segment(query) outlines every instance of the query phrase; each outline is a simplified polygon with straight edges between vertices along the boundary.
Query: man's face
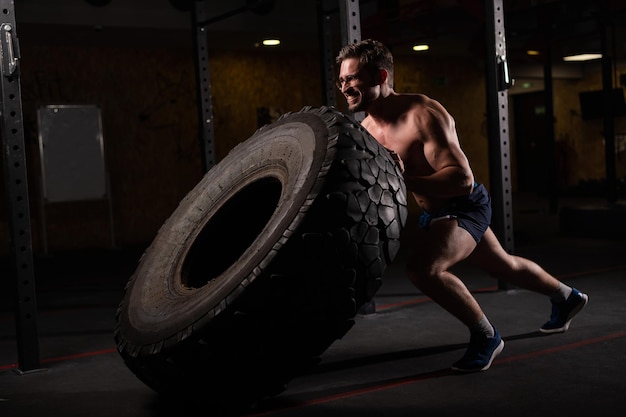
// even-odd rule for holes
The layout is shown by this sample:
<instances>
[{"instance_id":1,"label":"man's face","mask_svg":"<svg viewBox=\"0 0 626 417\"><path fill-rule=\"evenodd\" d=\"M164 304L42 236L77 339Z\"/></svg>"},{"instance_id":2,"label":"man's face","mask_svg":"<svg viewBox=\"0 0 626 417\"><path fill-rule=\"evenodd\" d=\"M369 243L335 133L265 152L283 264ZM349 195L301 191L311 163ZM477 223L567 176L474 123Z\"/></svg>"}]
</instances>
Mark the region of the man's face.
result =
<instances>
[{"instance_id":1,"label":"man's face","mask_svg":"<svg viewBox=\"0 0 626 417\"><path fill-rule=\"evenodd\" d=\"M365 111L371 102L377 98L379 93L380 88L378 84L374 83L372 75L364 68L356 58L349 58L342 61L340 68L338 83L338 87L346 99L349 112Z\"/></svg>"}]
</instances>

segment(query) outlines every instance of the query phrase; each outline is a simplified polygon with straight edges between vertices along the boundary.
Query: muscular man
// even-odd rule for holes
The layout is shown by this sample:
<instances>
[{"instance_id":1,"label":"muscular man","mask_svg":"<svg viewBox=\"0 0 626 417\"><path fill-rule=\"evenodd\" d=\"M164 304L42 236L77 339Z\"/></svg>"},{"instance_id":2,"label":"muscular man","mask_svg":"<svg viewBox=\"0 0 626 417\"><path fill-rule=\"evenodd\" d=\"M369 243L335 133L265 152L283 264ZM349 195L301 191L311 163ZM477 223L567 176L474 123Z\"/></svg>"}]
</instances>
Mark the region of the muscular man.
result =
<instances>
[{"instance_id":1,"label":"muscular man","mask_svg":"<svg viewBox=\"0 0 626 417\"><path fill-rule=\"evenodd\" d=\"M422 94L403 94L395 92L393 86L393 56L382 43L370 39L344 47L336 58L340 68L338 84L351 112L365 111L367 115L361 124L385 147L398 154L403 165L405 184L424 213L420 217L415 253L407 263L407 275L415 286L466 325L470 332L470 340L464 356L451 367L455 370L469 372L486 370L504 347L501 337L486 317L477 301L459 278L449 271L452 266L466 259L495 277L504 279L516 286L546 295L552 302L551 318L539 329L545 333L566 332L572 319L587 303L588 296L563 284L532 261L507 253L502 247L490 227L491 215L490 198L484 186L476 183L469 161L460 146L453 118L440 103Z\"/></svg>"}]
</instances>

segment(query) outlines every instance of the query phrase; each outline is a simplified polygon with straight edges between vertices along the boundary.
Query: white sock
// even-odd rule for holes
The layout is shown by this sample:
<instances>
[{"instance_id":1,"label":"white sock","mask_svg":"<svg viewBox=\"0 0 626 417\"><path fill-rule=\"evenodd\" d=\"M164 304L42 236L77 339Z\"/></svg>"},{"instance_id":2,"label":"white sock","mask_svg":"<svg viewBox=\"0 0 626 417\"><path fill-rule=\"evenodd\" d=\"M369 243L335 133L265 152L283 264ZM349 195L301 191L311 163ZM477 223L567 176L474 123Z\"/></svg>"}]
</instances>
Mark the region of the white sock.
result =
<instances>
[{"instance_id":1,"label":"white sock","mask_svg":"<svg viewBox=\"0 0 626 417\"><path fill-rule=\"evenodd\" d=\"M572 288L566 285L559 281L559 285L557 289L554 293L550 295L550 300L556 303L562 302L566 300L570 295L572 292Z\"/></svg>"},{"instance_id":2,"label":"white sock","mask_svg":"<svg viewBox=\"0 0 626 417\"><path fill-rule=\"evenodd\" d=\"M483 334L490 338L495 336L495 332L494 328L485 315L483 314L482 318L480 319L478 323L469 327L470 332L473 333Z\"/></svg>"}]
</instances>

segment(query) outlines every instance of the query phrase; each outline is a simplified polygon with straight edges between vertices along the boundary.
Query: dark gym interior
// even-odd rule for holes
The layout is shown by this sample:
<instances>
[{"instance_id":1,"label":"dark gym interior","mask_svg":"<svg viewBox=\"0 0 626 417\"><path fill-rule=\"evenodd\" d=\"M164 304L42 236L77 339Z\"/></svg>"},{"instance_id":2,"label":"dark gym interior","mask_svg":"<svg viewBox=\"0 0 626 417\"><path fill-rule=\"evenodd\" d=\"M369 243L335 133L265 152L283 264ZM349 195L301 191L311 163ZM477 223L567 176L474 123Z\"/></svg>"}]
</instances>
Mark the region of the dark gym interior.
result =
<instances>
[{"instance_id":1,"label":"dark gym interior","mask_svg":"<svg viewBox=\"0 0 626 417\"><path fill-rule=\"evenodd\" d=\"M411 203L399 253L383 274L382 286L345 336L327 348L317 366L290 381L283 392L255 403L254 408L236 414L255 416L450 416L465 413L488 416L619 415L626 411L623 376L626 371L625 281L626 261L626 1L504 0L302 0L241 0L225 2L202 0L1 0L0 45L2 64L2 144L5 203L0 211L0 335L0 416L120 416L217 415L190 403L165 400L133 374L120 357L113 334L117 310L127 283L162 225L203 175L258 129L304 107L333 106L345 112L345 103L334 85L337 69L333 59L348 35L379 39L394 52L396 91L428 94L442 103L454 117L461 144L479 181L485 183L494 197L494 229L510 251L533 260L562 281L589 294L589 302L566 333L546 336L537 330L550 314L550 302L535 293L507 286L464 263L455 268L501 333L507 346L488 371L458 375L448 367L464 353L468 329L412 286L404 270L419 212ZM563 57L583 53L599 55L588 61L565 61ZM504 28L501 44L492 45L494 29ZM280 39L278 46L263 46L263 39ZM413 51L416 44L429 44L427 51Z\"/></svg>"}]
</instances>

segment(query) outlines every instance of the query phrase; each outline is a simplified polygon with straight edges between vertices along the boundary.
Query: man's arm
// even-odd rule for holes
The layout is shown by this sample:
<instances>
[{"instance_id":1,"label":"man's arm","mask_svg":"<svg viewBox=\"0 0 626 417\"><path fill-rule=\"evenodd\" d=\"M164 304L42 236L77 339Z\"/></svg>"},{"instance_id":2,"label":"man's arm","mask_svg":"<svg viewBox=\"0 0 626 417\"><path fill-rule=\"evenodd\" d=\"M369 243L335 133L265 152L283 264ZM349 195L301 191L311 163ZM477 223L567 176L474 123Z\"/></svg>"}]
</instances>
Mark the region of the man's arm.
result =
<instances>
[{"instance_id":1,"label":"man's arm","mask_svg":"<svg viewBox=\"0 0 626 417\"><path fill-rule=\"evenodd\" d=\"M425 108L414 110L413 115L416 119L416 124L420 129L420 135L425 159L433 169L433 173L428 175L405 175L405 183L410 190L431 198L445 198L462 195L469 195L473 189L474 179L468 159L460 147L454 120L441 104L434 100L430 100L425 103Z\"/></svg>"}]
</instances>

